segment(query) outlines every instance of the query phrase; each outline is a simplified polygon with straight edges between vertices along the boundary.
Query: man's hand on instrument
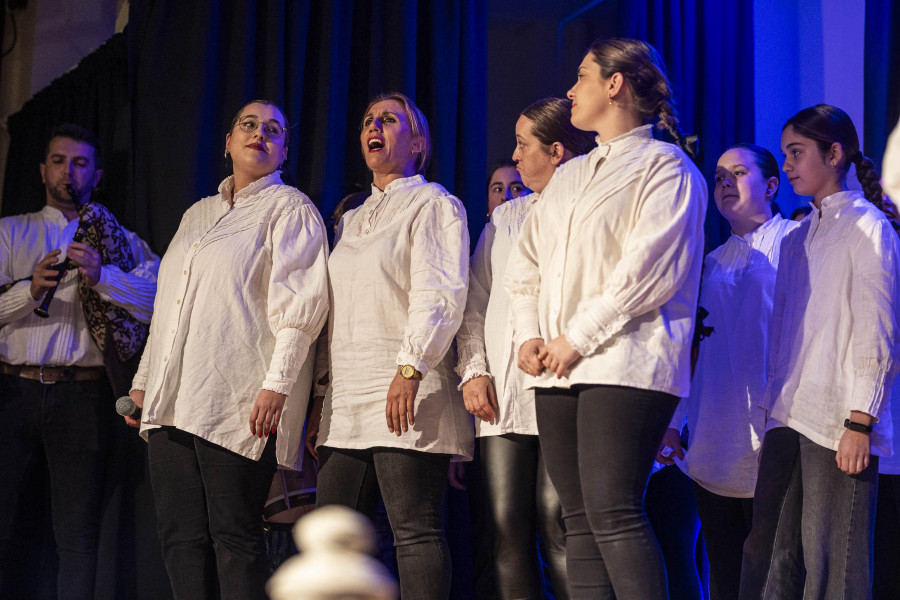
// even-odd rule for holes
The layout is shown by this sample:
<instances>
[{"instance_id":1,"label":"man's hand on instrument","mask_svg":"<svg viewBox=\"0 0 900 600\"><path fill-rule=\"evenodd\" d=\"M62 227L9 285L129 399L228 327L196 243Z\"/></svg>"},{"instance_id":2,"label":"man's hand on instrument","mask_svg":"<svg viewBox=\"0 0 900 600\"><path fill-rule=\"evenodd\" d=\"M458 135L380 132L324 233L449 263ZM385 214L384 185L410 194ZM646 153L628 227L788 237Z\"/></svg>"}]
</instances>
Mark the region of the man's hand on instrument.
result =
<instances>
[{"instance_id":1,"label":"man's hand on instrument","mask_svg":"<svg viewBox=\"0 0 900 600\"><path fill-rule=\"evenodd\" d=\"M40 300L49 289L57 286L59 273L56 269L51 267L58 262L60 250L54 250L49 253L36 265L30 286L30 294L34 300Z\"/></svg>"},{"instance_id":2,"label":"man's hand on instrument","mask_svg":"<svg viewBox=\"0 0 900 600\"><path fill-rule=\"evenodd\" d=\"M79 271L89 287L92 287L100 280L101 266L100 254L92 247L81 242L76 242L72 241L69 245L67 253L72 262L79 267Z\"/></svg>"}]
</instances>

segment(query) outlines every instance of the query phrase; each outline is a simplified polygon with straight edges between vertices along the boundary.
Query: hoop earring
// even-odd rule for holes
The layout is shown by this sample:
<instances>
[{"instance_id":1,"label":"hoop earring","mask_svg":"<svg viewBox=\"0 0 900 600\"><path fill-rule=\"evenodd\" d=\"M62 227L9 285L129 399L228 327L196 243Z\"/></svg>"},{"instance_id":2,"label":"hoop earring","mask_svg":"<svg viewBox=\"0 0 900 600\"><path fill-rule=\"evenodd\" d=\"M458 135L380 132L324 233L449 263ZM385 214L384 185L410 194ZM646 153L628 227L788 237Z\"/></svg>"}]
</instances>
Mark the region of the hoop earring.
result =
<instances>
[{"instance_id":1,"label":"hoop earring","mask_svg":"<svg viewBox=\"0 0 900 600\"><path fill-rule=\"evenodd\" d=\"M228 156L229 158L229 154L228 150L225 150L224 155L224 156L227 160Z\"/></svg>"}]
</instances>

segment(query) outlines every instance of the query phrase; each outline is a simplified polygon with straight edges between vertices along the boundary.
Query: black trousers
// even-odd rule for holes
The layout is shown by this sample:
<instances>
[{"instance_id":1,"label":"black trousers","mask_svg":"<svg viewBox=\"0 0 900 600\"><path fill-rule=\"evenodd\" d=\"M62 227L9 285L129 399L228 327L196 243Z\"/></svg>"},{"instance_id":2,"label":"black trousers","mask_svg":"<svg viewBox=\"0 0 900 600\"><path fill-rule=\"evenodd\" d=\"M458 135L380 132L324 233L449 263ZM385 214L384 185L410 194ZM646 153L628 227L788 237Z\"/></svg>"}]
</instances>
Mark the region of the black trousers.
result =
<instances>
[{"instance_id":1,"label":"black trousers","mask_svg":"<svg viewBox=\"0 0 900 600\"><path fill-rule=\"evenodd\" d=\"M751 530L753 506L753 498L734 498L714 494L694 482L694 493L706 544L709 563L709 583L711 600L737 600L739 596L743 549L744 543Z\"/></svg>"},{"instance_id":2,"label":"black trousers","mask_svg":"<svg viewBox=\"0 0 900 600\"><path fill-rule=\"evenodd\" d=\"M105 475L114 425L113 397L107 380L46 384L9 375L0 375L0 534L0 598L34 597L38 581L33 580L33 566L20 564L21 548L28 545L28 540L22 538L22 516L31 503L42 502L30 492L34 481L48 475L54 538L59 559L57 594L60 599L94 598L97 565L97 554Z\"/></svg>"},{"instance_id":3,"label":"black trousers","mask_svg":"<svg viewBox=\"0 0 900 600\"><path fill-rule=\"evenodd\" d=\"M317 507L333 504L347 506L371 517L377 502L379 487L392 529L400 579L401 596L405 600L437 600L449 598L451 577L451 558L443 528L443 503L451 455L393 448L348 449L323 446L319 448L320 464L317 485Z\"/></svg>"},{"instance_id":4,"label":"black trousers","mask_svg":"<svg viewBox=\"0 0 900 600\"><path fill-rule=\"evenodd\" d=\"M148 453L152 486L164 562L176 600L198 600L218 598L218 588L223 600L267 599L264 587L268 574L263 529L262 512L276 467L274 435L270 437L261 459L255 461L171 426L150 431Z\"/></svg>"},{"instance_id":5,"label":"black trousers","mask_svg":"<svg viewBox=\"0 0 900 600\"><path fill-rule=\"evenodd\" d=\"M678 398L665 393L618 386L596 385L579 385L569 389L536 389L536 409L541 447L550 477L559 494L566 530L566 554L571 598L664 599L668 597L665 567L659 546L644 509L644 495L659 443L678 402Z\"/></svg>"},{"instance_id":6,"label":"black trousers","mask_svg":"<svg viewBox=\"0 0 900 600\"><path fill-rule=\"evenodd\" d=\"M900 475L891 475L881 474L879 477L877 505L875 523L874 552L873 600L894 600L900 597ZM900 451L900 444L895 451Z\"/></svg>"}]
</instances>

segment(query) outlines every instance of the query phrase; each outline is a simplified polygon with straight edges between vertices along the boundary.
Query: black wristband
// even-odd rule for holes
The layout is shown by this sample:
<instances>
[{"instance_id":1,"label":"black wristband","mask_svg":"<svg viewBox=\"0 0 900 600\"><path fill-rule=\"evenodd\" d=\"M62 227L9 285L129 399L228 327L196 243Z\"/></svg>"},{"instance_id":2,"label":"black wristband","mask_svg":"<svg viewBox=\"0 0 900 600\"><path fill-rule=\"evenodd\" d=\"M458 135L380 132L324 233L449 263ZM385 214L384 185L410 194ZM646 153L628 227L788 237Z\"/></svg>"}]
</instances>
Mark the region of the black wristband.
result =
<instances>
[{"instance_id":1,"label":"black wristband","mask_svg":"<svg viewBox=\"0 0 900 600\"><path fill-rule=\"evenodd\" d=\"M867 425L860 423L852 421L849 418L844 420L844 427L852 431L863 433L871 433L873 429L872 425Z\"/></svg>"}]
</instances>

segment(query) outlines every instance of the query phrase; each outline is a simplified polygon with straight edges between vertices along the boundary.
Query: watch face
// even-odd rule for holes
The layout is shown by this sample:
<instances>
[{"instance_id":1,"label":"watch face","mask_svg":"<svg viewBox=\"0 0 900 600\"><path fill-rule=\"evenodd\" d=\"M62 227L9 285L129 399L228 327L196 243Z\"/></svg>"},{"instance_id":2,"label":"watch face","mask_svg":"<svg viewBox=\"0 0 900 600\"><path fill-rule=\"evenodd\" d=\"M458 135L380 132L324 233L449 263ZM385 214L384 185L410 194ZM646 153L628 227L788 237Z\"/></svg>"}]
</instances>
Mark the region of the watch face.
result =
<instances>
[{"instance_id":1,"label":"watch face","mask_svg":"<svg viewBox=\"0 0 900 600\"><path fill-rule=\"evenodd\" d=\"M404 365L401 369L401 376L405 378L411 378L414 374L414 370L412 366L408 365Z\"/></svg>"}]
</instances>

